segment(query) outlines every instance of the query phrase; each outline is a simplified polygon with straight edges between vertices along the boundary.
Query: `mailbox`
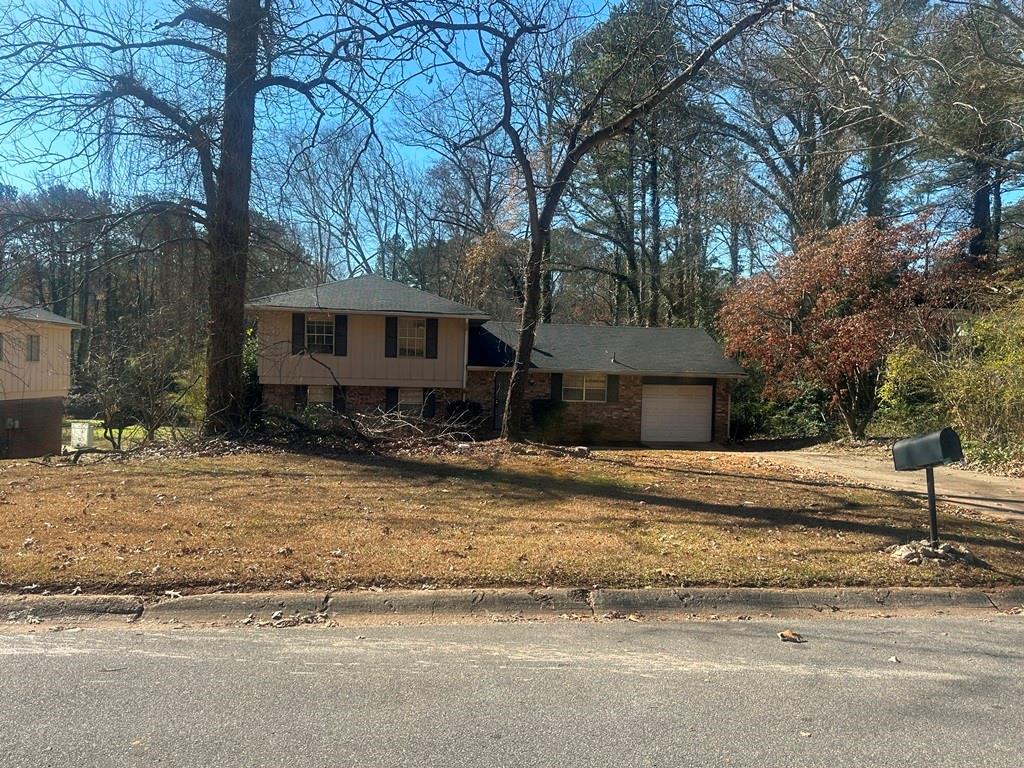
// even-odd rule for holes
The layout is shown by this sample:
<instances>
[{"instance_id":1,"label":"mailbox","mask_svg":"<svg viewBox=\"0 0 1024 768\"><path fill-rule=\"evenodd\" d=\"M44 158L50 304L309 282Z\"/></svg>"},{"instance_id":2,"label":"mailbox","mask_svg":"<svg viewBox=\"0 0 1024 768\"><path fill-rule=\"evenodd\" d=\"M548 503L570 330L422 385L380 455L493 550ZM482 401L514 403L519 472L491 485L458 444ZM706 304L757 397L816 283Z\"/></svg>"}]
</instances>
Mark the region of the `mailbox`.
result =
<instances>
[{"instance_id":1,"label":"mailbox","mask_svg":"<svg viewBox=\"0 0 1024 768\"><path fill-rule=\"evenodd\" d=\"M946 427L940 431L899 441L893 445L892 451L895 470L900 471L924 470L926 475L929 515L930 540L933 545L938 545L939 538L934 481L934 467L951 464L963 459L962 447L958 436L953 429Z\"/></svg>"},{"instance_id":2,"label":"mailbox","mask_svg":"<svg viewBox=\"0 0 1024 768\"><path fill-rule=\"evenodd\" d=\"M953 463L963 459L962 447L958 436L953 429L946 427L940 431L898 441L893 446L892 451L895 470L900 471L920 470Z\"/></svg>"}]
</instances>

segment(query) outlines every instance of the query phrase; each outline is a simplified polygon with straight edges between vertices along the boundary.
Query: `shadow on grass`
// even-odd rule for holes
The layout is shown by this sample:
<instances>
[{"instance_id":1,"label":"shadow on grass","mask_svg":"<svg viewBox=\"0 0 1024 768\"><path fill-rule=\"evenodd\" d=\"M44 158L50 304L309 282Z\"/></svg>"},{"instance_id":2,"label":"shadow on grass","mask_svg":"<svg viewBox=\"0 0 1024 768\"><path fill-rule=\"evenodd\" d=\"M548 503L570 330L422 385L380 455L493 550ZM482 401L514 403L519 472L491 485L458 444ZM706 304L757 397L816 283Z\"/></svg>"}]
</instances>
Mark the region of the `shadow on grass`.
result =
<instances>
[{"instance_id":1,"label":"shadow on grass","mask_svg":"<svg viewBox=\"0 0 1024 768\"><path fill-rule=\"evenodd\" d=\"M545 476L539 479L537 474L491 466L483 468L449 464L437 464L396 457L377 457L375 461L399 473L459 480L470 485L498 484L513 489L529 489L562 498L585 497L668 509L680 512L715 516L759 527L799 526L845 533L879 536L896 543L919 537L920 532L875 519L856 519L856 510L871 510L869 505L850 500L840 495L820 492L821 483L796 483L820 486L818 495L832 502L811 512L767 505L736 505L654 493L625 485L561 476ZM1008 553L1024 554L1024 543L1004 539L1005 525L981 521L960 519L952 527L957 529L956 540L965 543L1002 549ZM792 481L768 479L759 476L727 473L729 477L786 484ZM622 522L620 517L596 518L602 522ZM671 517L665 522L679 522L678 517ZM883 495L891 492L874 491ZM904 504L903 512L911 505Z\"/></svg>"},{"instance_id":2,"label":"shadow on grass","mask_svg":"<svg viewBox=\"0 0 1024 768\"><path fill-rule=\"evenodd\" d=\"M924 523L913 493L839 485L839 490L863 490L891 498L893 505L878 507L849 498L849 493L831 492L838 484L825 481L655 465L604 458L593 458L596 466L605 461L628 468L668 474L747 481L813 494L815 500L798 507L757 503L758 486L737 494L737 502L710 501L700 496L702 488L693 489L691 496L678 496L603 476L576 477L502 467L496 459L484 466L403 457L379 456L317 456L317 466L294 468L281 464L270 470L225 467L177 468L168 474L250 482L255 478L300 480L310 476L331 480L324 463L338 465L339 496L352 476L341 467L358 468L371 483L378 475L390 492L400 494L404 483L419 490L451 480L464 486L436 499L462 514L485 514L488 521L497 524L522 519L505 511L469 506L479 492L501 492L503 503L526 507L575 498L632 505L618 514L595 515L589 519L601 526L621 526L629 523L627 515L644 512L640 525L685 522L688 515L707 516L693 523L731 525L746 528L803 528L828 532L879 537L887 543L902 543L924 535L916 523ZM952 540L973 546L984 546L1011 556L1024 555L1024 542L1007 540L1006 531L1022 532L1004 523L958 518L945 524ZM389 524L415 528L432 525L429 517L390 515ZM581 523L578 518L551 516L545 522ZM1024 581L1024 575L1003 574L1016 582ZM906 518L889 522L885 516ZM743 504L742 495L752 498Z\"/></svg>"}]
</instances>

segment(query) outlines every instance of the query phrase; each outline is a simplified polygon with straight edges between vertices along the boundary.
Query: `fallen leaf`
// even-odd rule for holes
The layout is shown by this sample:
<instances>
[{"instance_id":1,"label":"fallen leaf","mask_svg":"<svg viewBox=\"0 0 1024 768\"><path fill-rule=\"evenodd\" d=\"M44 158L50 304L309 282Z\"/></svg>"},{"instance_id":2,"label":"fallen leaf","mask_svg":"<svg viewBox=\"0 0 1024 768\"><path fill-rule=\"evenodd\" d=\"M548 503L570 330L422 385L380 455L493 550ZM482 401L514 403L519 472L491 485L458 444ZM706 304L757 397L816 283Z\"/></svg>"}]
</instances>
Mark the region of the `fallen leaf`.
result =
<instances>
[{"instance_id":1,"label":"fallen leaf","mask_svg":"<svg viewBox=\"0 0 1024 768\"><path fill-rule=\"evenodd\" d=\"M778 633L779 639L784 642L801 643L805 643L806 641L801 635L790 629L786 629Z\"/></svg>"}]
</instances>

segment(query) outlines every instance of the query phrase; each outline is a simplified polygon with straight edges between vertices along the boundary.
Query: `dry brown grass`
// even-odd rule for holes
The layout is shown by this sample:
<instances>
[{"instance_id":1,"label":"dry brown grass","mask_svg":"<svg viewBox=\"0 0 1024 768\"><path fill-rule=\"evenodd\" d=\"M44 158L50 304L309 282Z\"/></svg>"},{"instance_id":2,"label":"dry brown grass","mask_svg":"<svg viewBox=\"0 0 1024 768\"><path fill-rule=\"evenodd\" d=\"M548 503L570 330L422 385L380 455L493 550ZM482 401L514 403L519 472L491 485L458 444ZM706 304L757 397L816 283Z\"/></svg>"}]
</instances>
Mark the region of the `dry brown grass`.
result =
<instances>
[{"instance_id":1,"label":"dry brown grass","mask_svg":"<svg viewBox=\"0 0 1024 768\"><path fill-rule=\"evenodd\" d=\"M202 588L259 589L304 585L333 589L362 585L406 586L529 585L750 585L798 587L816 585L997 585L1024 581L1024 530L1021 526L943 514L943 532L989 562L991 569L915 568L896 564L880 551L886 545L921 537L926 518L919 501L894 493L840 487L827 479L776 467L754 455L706 452L601 451L589 459L510 455L484 450L467 456L330 459L282 453L52 467L10 462L0 464L0 587L4 589L81 587L84 591L158 591Z\"/></svg>"}]
</instances>

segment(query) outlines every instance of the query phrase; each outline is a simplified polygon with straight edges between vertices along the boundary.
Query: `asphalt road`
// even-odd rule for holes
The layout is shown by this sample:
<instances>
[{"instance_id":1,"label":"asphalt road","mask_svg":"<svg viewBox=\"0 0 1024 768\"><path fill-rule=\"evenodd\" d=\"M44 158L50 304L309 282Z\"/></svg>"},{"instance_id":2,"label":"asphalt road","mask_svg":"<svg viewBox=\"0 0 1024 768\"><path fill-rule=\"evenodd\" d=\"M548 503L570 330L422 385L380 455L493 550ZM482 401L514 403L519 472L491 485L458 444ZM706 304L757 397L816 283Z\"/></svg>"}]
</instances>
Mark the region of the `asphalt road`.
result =
<instances>
[{"instance_id":1,"label":"asphalt road","mask_svg":"<svg viewBox=\"0 0 1024 768\"><path fill-rule=\"evenodd\" d=\"M32 766L174 766L178 768L237 766L510 766L610 766L828 766L885 767L897 765L1020 767L1024 750L1024 619L1017 617L677 623L569 622L407 627L170 630L88 629L76 632L5 630L0 635L0 765L13 768ZM774 633L789 626L804 634L807 644L783 644Z\"/></svg>"}]
</instances>

